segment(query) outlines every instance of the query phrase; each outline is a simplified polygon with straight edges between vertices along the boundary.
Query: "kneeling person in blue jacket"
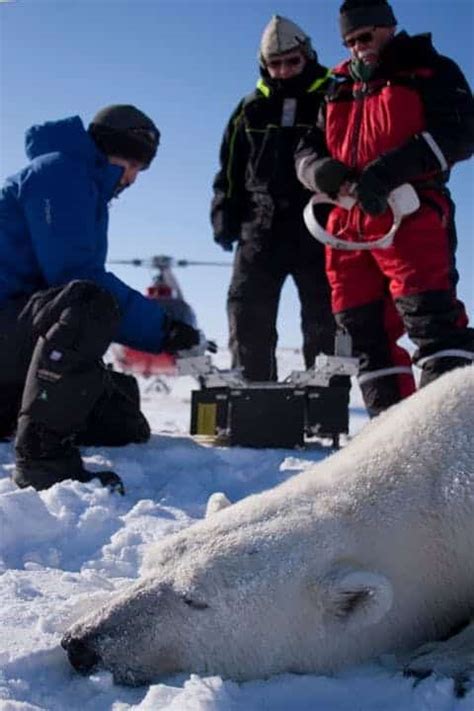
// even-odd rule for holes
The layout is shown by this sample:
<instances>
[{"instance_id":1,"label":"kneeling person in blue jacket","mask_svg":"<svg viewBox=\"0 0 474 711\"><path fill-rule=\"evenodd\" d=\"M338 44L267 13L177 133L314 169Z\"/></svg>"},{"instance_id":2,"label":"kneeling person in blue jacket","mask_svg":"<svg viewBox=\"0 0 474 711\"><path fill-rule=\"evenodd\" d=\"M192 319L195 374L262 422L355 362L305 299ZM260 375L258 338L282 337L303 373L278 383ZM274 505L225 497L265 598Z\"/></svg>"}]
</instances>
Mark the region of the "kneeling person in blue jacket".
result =
<instances>
[{"instance_id":1,"label":"kneeling person in blue jacket","mask_svg":"<svg viewBox=\"0 0 474 711\"><path fill-rule=\"evenodd\" d=\"M135 379L103 368L102 357L112 341L151 353L184 351L199 343L199 332L191 325L175 319L157 302L146 298L106 270L108 213L108 202L133 183L140 171L147 169L156 154L160 133L151 119L132 105L113 105L99 111L86 131L79 116L31 127L26 134L27 167L8 179L0 191L0 438L10 437L16 428L16 466L13 477L18 486L45 489L64 479L88 481L97 476L103 484L124 490L118 476L111 472L92 473L85 470L77 444L122 444L147 441L151 431L139 407L138 390Z\"/></svg>"}]
</instances>

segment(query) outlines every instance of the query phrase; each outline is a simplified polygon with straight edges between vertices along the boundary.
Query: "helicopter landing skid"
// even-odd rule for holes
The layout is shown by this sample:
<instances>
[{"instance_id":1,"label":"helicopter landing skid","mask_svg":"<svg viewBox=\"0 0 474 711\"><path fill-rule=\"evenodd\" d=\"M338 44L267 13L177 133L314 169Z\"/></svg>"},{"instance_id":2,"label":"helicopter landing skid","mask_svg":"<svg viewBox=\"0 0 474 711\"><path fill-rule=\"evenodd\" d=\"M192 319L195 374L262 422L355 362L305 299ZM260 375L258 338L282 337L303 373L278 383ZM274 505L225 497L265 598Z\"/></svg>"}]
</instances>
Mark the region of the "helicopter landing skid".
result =
<instances>
[{"instance_id":1,"label":"helicopter landing skid","mask_svg":"<svg viewBox=\"0 0 474 711\"><path fill-rule=\"evenodd\" d=\"M151 393L160 393L168 395L171 391L171 388L165 376L154 375L151 379L151 381L147 383L143 390L144 395L147 395Z\"/></svg>"}]
</instances>

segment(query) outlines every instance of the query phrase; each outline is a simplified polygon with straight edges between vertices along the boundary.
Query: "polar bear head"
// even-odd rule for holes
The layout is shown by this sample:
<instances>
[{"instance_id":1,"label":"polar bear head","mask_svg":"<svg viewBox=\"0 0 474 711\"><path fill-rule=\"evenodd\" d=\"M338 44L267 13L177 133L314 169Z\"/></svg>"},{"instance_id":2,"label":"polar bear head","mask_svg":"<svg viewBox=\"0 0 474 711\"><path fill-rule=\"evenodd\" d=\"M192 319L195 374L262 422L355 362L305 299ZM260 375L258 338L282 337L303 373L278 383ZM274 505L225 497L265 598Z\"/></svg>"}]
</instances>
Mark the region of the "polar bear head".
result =
<instances>
[{"instance_id":1,"label":"polar bear head","mask_svg":"<svg viewBox=\"0 0 474 711\"><path fill-rule=\"evenodd\" d=\"M318 545L314 547L314 556L308 555L307 531L303 527L288 538L275 522L248 520L236 529L214 524L212 529L197 524L153 550L153 569L145 578L100 610L71 628L62 641L71 661L79 671L87 672L97 665L112 671L117 682L129 684L146 683L162 675L184 671L244 679L292 670L300 672L318 667L327 671L340 664L341 656L356 654L355 649L341 651L340 635L351 633L353 645L359 647L362 628L378 623L392 607L393 592L390 580L382 573L358 567L354 562L330 554L322 555ZM258 539L252 531L253 527L267 529Z\"/></svg>"},{"instance_id":2,"label":"polar bear head","mask_svg":"<svg viewBox=\"0 0 474 711\"><path fill-rule=\"evenodd\" d=\"M131 684L145 683L175 672L213 674L244 680L284 672L327 673L349 664L361 662L384 652L406 649L444 633L472 612L474 581L474 453L471 426L474 403L474 367L440 379L380 417L344 449L279 486L229 506L222 497L214 497L207 518L149 548L143 579L98 610L69 628L62 642L75 669L86 673L97 666L111 670L117 682Z\"/></svg>"}]
</instances>

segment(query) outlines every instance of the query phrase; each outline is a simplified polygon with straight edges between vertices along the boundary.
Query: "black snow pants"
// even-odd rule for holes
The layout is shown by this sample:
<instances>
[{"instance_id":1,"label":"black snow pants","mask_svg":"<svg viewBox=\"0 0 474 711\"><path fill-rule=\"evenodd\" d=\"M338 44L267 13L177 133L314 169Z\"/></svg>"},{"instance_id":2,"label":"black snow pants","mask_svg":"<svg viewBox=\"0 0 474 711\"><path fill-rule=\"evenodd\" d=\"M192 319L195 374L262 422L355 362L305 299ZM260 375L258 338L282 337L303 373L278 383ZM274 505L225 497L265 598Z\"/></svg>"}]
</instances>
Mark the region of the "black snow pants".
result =
<instances>
[{"instance_id":1,"label":"black snow pants","mask_svg":"<svg viewBox=\"0 0 474 711\"><path fill-rule=\"evenodd\" d=\"M303 342L303 355L306 368L312 367L317 353L333 354L334 350L335 322L331 310L330 291L325 271L324 249L306 230L300 215L276 220L271 233L242 241L237 248L227 302L229 329L229 346L232 357L232 367L242 367L244 376L250 381L277 381L276 349L278 337L276 326L280 296L284 282L288 276L292 277L296 286L301 306L300 313Z\"/></svg>"},{"instance_id":2,"label":"black snow pants","mask_svg":"<svg viewBox=\"0 0 474 711\"><path fill-rule=\"evenodd\" d=\"M44 443L28 442L29 424L39 425L41 429L79 444L119 445L146 441L150 434L148 423L140 411L138 387L134 377L108 370L103 364L102 358L114 336L118 325L119 313L115 300L108 292L89 281L73 281L63 287L53 288L36 293L32 296L15 299L0 309L0 439L11 438L19 422L16 445L17 451L35 456L34 447L44 447Z\"/></svg>"}]
</instances>

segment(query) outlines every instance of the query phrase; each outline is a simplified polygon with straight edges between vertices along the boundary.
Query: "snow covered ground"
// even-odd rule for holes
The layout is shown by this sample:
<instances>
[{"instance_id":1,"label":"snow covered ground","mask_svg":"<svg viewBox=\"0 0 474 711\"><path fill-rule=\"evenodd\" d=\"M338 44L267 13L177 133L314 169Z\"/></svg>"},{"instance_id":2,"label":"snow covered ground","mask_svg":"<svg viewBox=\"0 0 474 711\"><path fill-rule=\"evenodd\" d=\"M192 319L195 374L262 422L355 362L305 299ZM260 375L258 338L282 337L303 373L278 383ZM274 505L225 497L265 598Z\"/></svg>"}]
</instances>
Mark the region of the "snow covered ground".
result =
<instances>
[{"instance_id":1,"label":"snow covered ground","mask_svg":"<svg viewBox=\"0 0 474 711\"><path fill-rule=\"evenodd\" d=\"M414 686L412 681L391 670L389 662L362 666L331 677L284 675L265 680L238 684L215 677L174 676L146 688L131 689L114 685L108 671L82 678L72 670L58 642L70 623L137 577L145 545L202 517L208 496L217 490L225 492L232 501L277 484L330 453L328 446L303 450L255 450L239 448L215 448L196 443L188 436L192 379L180 378L167 380L171 390L168 395L149 388L147 380L141 383L144 409L152 425L153 435L148 445L83 450L90 469L111 468L123 477L127 491L126 497L112 495L97 484L62 483L43 493L16 489L9 477L13 464L12 444L0 444L0 711L66 710L215 711L469 711L474 710L474 690L462 699L454 698L452 680L431 677ZM367 421L357 389L353 388L351 411L351 431L354 435ZM293 369L301 369L300 356L289 350L280 352L280 378ZM221 354L216 364L227 367L227 353Z\"/></svg>"}]
</instances>

